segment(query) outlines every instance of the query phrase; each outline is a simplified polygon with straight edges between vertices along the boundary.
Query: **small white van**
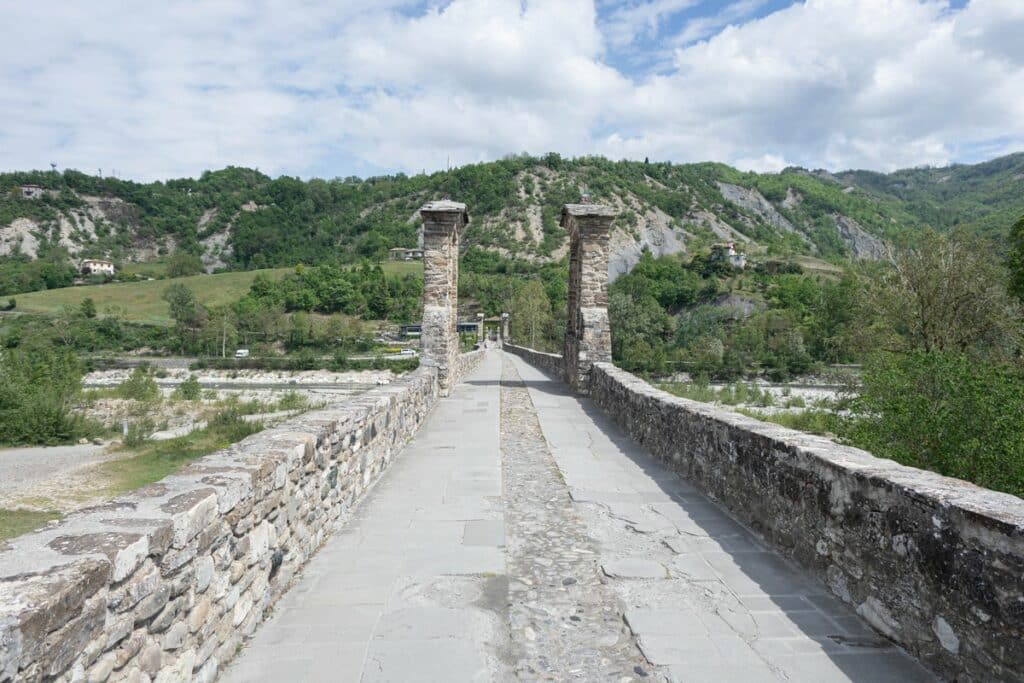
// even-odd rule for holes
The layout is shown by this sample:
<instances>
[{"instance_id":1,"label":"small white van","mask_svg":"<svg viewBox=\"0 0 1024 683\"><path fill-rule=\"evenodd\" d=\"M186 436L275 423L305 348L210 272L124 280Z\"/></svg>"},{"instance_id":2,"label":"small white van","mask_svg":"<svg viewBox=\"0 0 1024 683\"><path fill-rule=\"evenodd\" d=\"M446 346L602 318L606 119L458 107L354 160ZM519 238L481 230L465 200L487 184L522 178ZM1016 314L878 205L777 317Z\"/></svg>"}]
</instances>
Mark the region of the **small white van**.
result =
<instances>
[{"instance_id":1,"label":"small white van","mask_svg":"<svg viewBox=\"0 0 1024 683\"><path fill-rule=\"evenodd\" d=\"M235 358L248 358L250 354L249 349L238 349L235 353Z\"/></svg>"}]
</instances>

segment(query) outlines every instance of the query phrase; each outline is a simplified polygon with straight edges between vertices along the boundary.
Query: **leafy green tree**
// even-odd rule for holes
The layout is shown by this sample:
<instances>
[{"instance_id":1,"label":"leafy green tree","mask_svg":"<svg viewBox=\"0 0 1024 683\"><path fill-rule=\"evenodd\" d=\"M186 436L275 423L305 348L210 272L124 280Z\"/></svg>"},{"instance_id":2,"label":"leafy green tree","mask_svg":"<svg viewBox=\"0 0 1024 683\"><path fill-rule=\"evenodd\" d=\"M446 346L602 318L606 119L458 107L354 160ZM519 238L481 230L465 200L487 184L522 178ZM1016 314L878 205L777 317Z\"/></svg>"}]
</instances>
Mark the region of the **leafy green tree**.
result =
<instances>
[{"instance_id":1,"label":"leafy green tree","mask_svg":"<svg viewBox=\"0 0 1024 683\"><path fill-rule=\"evenodd\" d=\"M551 305L542 283L537 280L528 280L512 301L509 321L513 338L519 342L532 348L541 350L553 347L553 342L548 335L552 322Z\"/></svg>"},{"instance_id":2,"label":"leafy green tree","mask_svg":"<svg viewBox=\"0 0 1024 683\"><path fill-rule=\"evenodd\" d=\"M1010 245L1008 262L1010 273L1010 291L1024 304L1024 216L1012 228L1010 234Z\"/></svg>"},{"instance_id":3,"label":"leafy green tree","mask_svg":"<svg viewBox=\"0 0 1024 683\"><path fill-rule=\"evenodd\" d=\"M993 258L994 248L988 243L960 232L947 236L927 230L920 238L917 245L897 252L891 269L882 275L876 286L874 301L887 323L890 334L889 347L895 349L919 349L926 352L941 351L964 352L973 348L1014 353L1020 344L1019 312L1008 296L1006 286L1007 278L999 259Z\"/></svg>"},{"instance_id":4,"label":"leafy green tree","mask_svg":"<svg viewBox=\"0 0 1024 683\"><path fill-rule=\"evenodd\" d=\"M164 291L163 298L168 304L171 317L174 321L180 349L183 353L187 348L194 347L199 333L204 326L207 318L205 309L197 302L193 293L188 287L180 283L173 283Z\"/></svg>"},{"instance_id":5,"label":"leafy green tree","mask_svg":"<svg viewBox=\"0 0 1024 683\"><path fill-rule=\"evenodd\" d=\"M94 300L90 297L85 297L80 304L80 312L82 316L89 319L94 319L97 315L97 308Z\"/></svg>"},{"instance_id":6,"label":"leafy green tree","mask_svg":"<svg viewBox=\"0 0 1024 683\"><path fill-rule=\"evenodd\" d=\"M625 369L633 371L652 372L661 372L665 370L667 358L666 342L672 337L672 321L653 296L648 295L635 298L623 291L615 290L609 294L609 316L611 325L613 358Z\"/></svg>"},{"instance_id":7,"label":"leafy green tree","mask_svg":"<svg viewBox=\"0 0 1024 683\"><path fill-rule=\"evenodd\" d=\"M907 465L931 470L1024 497L1024 377L1018 369L977 359L955 350L931 351L916 350L903 354L879 354L867 365L859 398L855 402L855 410L863 418L853 422L849 436L854 443L881 457L891 458Z\"/></svg>"},{"instance_id":8,"label":"leafy green tree","mask_svg":"<svg viewBox=\"0 0 1024 683\"><path fill-rule=\"evenodd\" d=\"M198 256L178 250L171 258L168 262L166 274L170 278L176 278L200 274L204 272L204 268L201 260Z\"/></svg>"},{"instance_id":9,"label":"leafy green tree","mask_svg":"<svg viewBox=\"0 0 1024 683\"><path fill-rule=\"evenodd\" d=\"M81 389L82 366L73 352L65 348L57 348L45 343L21 344L18 348L0 350L0 443L13 444L41 444L50 445L70 442L81 437L96 434L99 427L72 413L72 409Z\"/></svg>"}]
</instances>

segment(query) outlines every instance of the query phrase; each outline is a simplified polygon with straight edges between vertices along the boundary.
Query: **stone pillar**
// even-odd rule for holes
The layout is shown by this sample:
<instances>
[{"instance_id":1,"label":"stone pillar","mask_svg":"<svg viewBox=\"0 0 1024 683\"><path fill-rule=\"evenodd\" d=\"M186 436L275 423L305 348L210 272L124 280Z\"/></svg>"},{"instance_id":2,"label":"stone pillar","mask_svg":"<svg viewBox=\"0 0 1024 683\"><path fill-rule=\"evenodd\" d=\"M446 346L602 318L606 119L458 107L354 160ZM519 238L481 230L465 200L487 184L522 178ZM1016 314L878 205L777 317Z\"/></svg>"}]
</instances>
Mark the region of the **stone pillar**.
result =
<instances>
[{"instance_id":1,"label":"stone pillar","mask_svg":"<svg viewBox=\"0 0 1024 683\"><path fill-rule=\"evenodd\" d=\"M591 365L596 362L612 362L610 325L607 311L608 301L608 269L610 225L616 213L611 208L592 204L569 204L564 207L560 223L568 231L570 242L568 312L564 351L565 379L577 394L589 394L589 380Z\"/></svg>"},{"instance_id":2,"label":"stone pillar","mask_svg":"<svg viewBox=\"0 0 1024 683\"><path fill-rule=\"evenodd\" d=\"M482 345L485 340L485 331L484 314L480 312L477 316L478 322L478 343Z\"/></svg>"},{"instance_id":3,"label":"stone pillar","mask_svg":"<svg viewBox=\"0 0 1024 683\"><path fill-rule=\"evenodd\" d=\"M510 343L509 322L510 318L510 314L506 312L501 314L501 320L500 337L502 344Z\"/></svg>"},{"instance_id":4,"label":"stone pillar","mask_svg":"<svg viewBox=\"0 0 1024 683\"><path fill-rule=\"evenodd\" d=\"M469 220L465 205L445 200L426 204L419 210L423 219L424 279L421 357L424 365L438 367L439 394L447 396L455 380L453 375L460 350L459 338L457 330L459 234Z\"/></svg>"}]
</instances>

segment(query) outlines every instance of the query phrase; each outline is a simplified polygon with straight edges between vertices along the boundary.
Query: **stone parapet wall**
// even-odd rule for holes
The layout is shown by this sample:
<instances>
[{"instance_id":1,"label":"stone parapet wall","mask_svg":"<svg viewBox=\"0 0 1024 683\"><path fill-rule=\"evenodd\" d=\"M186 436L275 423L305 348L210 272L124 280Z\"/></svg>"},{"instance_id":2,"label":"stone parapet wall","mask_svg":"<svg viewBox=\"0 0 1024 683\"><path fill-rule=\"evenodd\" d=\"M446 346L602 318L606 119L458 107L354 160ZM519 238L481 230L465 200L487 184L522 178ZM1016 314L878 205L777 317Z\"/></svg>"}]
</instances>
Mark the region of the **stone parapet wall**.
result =
<instances>
[{"instance_id":1,"label":"stone parapet wall","mask_svg":"<svg viewBox=\"0 0 1024 683\"><path fill-rule=\"evenodd\" d=\"M460 381L480 364L486 352L486 348L479 348L472 351L462 353L456 358L455 365L455 383Z\"/></svg>"},{"instance_id":2,"label":"stone parapet wall","mask_svg":"<svg viewBox=\"0 0 1024 683\"><path fill-rule=\"evenodd\" d=\"M0 546L0 681L212 681L253 631L292 578L384 470L423 421L438 396L437 368L421 368L408 376L324 410L313 411L198 460L175 475ZM467 353L458 359L465 371L480 358Z\"/></svg>"},{"instance_id":3,"label":"stone parapet wall","mask_svg":"<svg viewBox=\"0 0 1024 683\"><path fill-rule=\"evenodd\" d=\"M504 350L521 357L533 366L538 368L554 378L564 381L565 373L565 364L562 356L558 354L554 354L537 351L529 348L506 343L502 346Z\"/></svg>"},{"instance_id":4,"label":"stone parapet wall","mask_svg":"<svg viewBox=\"0 0 1024 683\"><path fill-rule=\"evenodd\" d=\"M821 578L835 595L851 605L880 632L895 640L941 676L962 681L1024 681L1024 500L875 457L862 450L841 446L827 439L764 423L723 409L675 397L608 363L593 366L590 390L591 399L630 436L710 496L722 502L741 521ZM505 347L547 371L547 354Z\"/></svg>"}]
</instances>

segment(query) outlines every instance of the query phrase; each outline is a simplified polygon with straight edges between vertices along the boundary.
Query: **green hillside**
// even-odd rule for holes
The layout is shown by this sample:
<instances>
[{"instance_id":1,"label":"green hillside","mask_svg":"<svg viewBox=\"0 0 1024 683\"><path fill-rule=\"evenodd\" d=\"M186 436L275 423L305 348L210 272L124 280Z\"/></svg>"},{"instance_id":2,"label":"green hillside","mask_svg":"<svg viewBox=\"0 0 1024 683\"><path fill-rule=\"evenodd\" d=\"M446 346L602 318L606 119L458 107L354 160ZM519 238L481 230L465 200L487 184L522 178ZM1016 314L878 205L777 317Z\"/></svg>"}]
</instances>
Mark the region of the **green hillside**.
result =
<instances>
[{"instance_id":1,"label":"green hillside","mask_svg":"<svg viewBox=\"0 0 1024 683\"><path fill-rule=\"evenodd\" d=\"M568 159L552 153L541 157L518 156L426 175L303 181L288 177L271 178L254 170L233 167L204 173L200 178L142 184L113 178L99 178L75 171L0 173L0 252L19 252L33 258L104 256L126 263L155 261L180 251L202 257L207 270L246 270L336 261L383 260L389 247L417 245L418 208L428 200L449 196L468 204L472 218L464 243L531 260L557 260L563 255L566 236L558 225L559 209L586 189L596 201L612 204L621 211L616 225L627 268L635 263L643 244L666 253L706 249L714 240L731 239L774 254L811 255L828 260L878 256L885 244L912 237L927 225L943 231L956 226L1000 238L1024 209L1024 153L977 165L901 171L887 175L857 170L836 174L792 168L777 174L743 173L722 164L683 164L612 161L599 157ZM48 286L57 280L0 255L0 295ZM22 199L19 186L34 182L49 190L42 199ZM3 270L21 270L5 279Z\"/></svg>"},{"instance_id":2,"label":"green hillside","mask_svg":"<svg viewBox=\"0 0 1024 683\"><path fill-rule=\"evenodd\" d=\"M277 281L294 268L277 268L193 276L169 279L61 288L17 295L17 310L24 313L56 314L68 305L77 309L85 298L92 298L99 313L112 306L120 308L126 321L165 325L170 322L168 303L163 299L164 291L173 284L181 284L193 291L197 302L208 308L232 304L248 292L254 279L261 274ZM384 272L391 275L422 275L422 262L386 262L381 264Z\"/></svg>"},{"instance_id":3,"label":"green hillside","mask_svg":"<svg viewBox=\"0 0 1024 683\"><path fill-rule=\"evenodd\" d=\"M174 283L182 283L194 292L197 301L205 306L219 306L232 303L246 293L255 277L261 272L277 280L290 270L286 268L192 276L172 279L61 288L17 295L17 310L26 313L56 314L66 306L71 306L77 309L85 298L91 298L100 312L112 306L121 308L126 319L135 322L167 325L170 321L168 305L163 298L164 291Z\"/></svg>"}]
</instances>

